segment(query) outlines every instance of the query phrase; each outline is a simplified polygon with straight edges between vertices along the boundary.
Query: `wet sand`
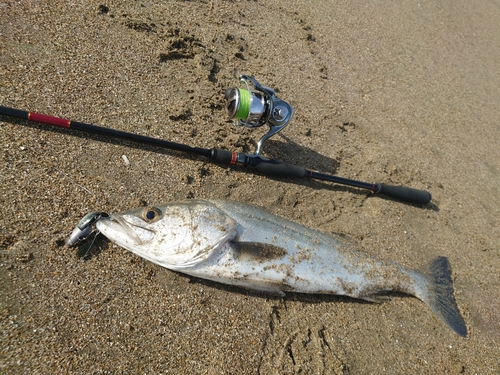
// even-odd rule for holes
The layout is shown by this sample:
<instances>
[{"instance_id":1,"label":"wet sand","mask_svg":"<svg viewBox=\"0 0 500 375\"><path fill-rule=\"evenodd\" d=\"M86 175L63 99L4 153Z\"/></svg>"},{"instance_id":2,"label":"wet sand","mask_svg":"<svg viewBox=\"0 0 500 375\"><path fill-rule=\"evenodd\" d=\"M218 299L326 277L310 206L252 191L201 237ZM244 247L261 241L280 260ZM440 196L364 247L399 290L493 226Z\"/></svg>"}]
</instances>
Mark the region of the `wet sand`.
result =
<instances>
[{"instance_id":1,"label":"wet sand","mask_svg":"<svg viewBox=\"0 0 500 375\"><path fill-rule=\"evenodd\" d=\"M270 178L212 164L203 159L102 138L1 117L0 202L0 372L7 374L138 374L142 373L209 374L498 374L500 367L500 235L499 231L500 185L500 32L500 9L496 2L473 1L417 3L298 1L171 1L162 3L147 0L139 2L0 1L0 105L33 111L201 147L251 152L264 130L235 129L225 112L224 89L238 85L238 74L251 74L294 106L296 113L288 128L264 145L264 154L316 170L369 182L376 181L431 191L432 203L422 206L407 204L348 187L326 183ZM470 331L465 340L449 330L419 299L394 296L388 303L372 304L341 297L290 295L283 299L264 296L174 273L154 265L100 238L85 261L79 257L87 248L64 248L64 240L82 216L91 211L119 211L147 204L165 203L188 198L225 198L256 204L284 217L321 231L349 236L365 252L417 269L438 255L451 259L456 299Z\"/></svg>"}]
</instances>

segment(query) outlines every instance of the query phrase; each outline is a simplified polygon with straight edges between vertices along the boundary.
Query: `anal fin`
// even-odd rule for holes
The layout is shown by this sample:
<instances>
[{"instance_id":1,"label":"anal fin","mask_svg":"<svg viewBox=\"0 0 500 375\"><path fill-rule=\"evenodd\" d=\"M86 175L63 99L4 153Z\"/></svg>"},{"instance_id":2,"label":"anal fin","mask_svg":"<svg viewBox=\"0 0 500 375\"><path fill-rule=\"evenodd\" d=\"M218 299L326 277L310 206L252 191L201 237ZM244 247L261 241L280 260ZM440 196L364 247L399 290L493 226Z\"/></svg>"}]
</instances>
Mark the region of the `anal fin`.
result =
<instances>
[{"instance_id":1,"label":"anal fin","mask_svg":"<svg viewBox=\"0 0 500 375\"><path fill-rule=\"evenodd\" d=\"M279 287L275 285L271 285L271 284L264 281L260 282L257 282L253 281L252 284L248 284L244 283L239 285L238 286L249 291L257 293L263 293L277 297L283 298L286 294Z\"/></svg>"},{"instance_id":2,"label":"anal fin","mask_svg":"<svg viewBox=\"0 0 500 375\"><path fill-rule=\"evenodd\" d=\"M386 294L379 294L375 293L369 295L358 297L359 298L366 301L374 303L382 303L387 302L391 300L390 296Z\"/></svg>"}]
</instances>

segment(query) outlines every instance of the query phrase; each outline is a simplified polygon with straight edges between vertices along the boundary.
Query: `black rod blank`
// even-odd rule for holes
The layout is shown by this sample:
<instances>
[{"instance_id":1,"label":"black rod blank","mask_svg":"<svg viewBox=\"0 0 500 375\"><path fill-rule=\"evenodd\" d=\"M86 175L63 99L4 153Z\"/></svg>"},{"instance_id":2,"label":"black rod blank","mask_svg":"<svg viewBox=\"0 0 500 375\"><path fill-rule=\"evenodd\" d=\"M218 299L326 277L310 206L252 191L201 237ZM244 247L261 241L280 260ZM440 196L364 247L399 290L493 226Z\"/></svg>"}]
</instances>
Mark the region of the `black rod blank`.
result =
<instances>
[{"instance_id":1,"label":"black rod blank","mask_svg":"<svg viewBox=\"0 0 500 375\"><path fill-rule=\"evenodd\" d=\"M0 115L31 121L68 129L72 129L112 138L116 138L173 150L207 157L219 164L245 166L259 173L276 177L282 177L309 178L327 181L369 190L377 194L381 194L410 203L426 204L431 201L431 194L426 191L400 186L394 186L377 183L368 183L327 174L311 171L303 167L288 164L278 160L264 158L257 155L251 155L213 148L209 149L201 148L131 133L107 128L81 122L77 122L37 113L0 106Z\"/></svg>"}]
</instances>

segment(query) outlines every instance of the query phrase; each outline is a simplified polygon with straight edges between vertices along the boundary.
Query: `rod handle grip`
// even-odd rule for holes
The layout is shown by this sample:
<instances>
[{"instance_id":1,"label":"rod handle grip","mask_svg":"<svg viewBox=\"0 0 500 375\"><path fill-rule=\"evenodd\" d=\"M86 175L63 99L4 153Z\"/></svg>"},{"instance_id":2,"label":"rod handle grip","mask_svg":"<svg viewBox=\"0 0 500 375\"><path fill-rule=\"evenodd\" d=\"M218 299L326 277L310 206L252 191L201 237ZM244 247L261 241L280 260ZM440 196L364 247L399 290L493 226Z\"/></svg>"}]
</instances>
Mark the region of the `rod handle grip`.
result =
<instances>
[{"instance_id":1,"label":"rod handle grip","mask_svg":"<svg viewBox=\"0 0 500 375\"><path fill-rule=\"evenodd\" d=\"M236 153L231 151L218 149L211 149L211 159L223 164L237 165L250 167L257 172L265 175L279 177L294 177L301 178L305 177L308 171L303 167L288 164L279 160L264 158L260 156L251 155Z\"/></svg>"},{"instance_id":2,"label":"rod handle grip","mask_svg":"<svg viewBox=\"0 0 500 375\"><path fill-rule=\"evenodd\" d=\"M412 203L422 204L426 204L430 202L432 197L430 193L426 191L417 189L400 186L396 186L383 184L377 184L379 188L375 193L381 194L404 201Z\"/></svg>"},{"instance_id":3,"label":"rod handle grip","mask_svg":"<svg viewBox=\"0 0 500 375\"><path fill-rule=\"evenodd\" d=\"M267 175L281 177L291 177L302 178L306 176L307 170L303 167L292 165L278 160L272 159L266 159L258 157L251 157L248 165L258 172Z\"/></svg>"}]
</instances>

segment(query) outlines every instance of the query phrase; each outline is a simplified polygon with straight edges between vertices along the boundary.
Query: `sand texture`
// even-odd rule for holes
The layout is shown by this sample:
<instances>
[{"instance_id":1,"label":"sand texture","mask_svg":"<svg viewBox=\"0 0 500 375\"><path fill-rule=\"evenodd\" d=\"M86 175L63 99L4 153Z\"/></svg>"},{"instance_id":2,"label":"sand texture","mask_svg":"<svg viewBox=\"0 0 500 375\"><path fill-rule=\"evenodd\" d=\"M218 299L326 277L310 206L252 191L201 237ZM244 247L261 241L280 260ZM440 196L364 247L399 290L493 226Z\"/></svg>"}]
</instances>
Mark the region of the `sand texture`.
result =
<instances>
[{"instance_id":1,"label":"sand texture","mask_svg":"<svg viewBox=\"0 0 500 375\"><path fill-rule=\"evenodd\" d=\"M286 129L263 145L264 155L323 172L364 181L403 185L432 192L432 203L423 206L407 204L350 187L315 181L264 177L242 169L215 165L207 159L0 116L0 374L496 374L500 373L500 6L498 1L452 0L413 2L362 1L118 1L6 1L0 1L0 105L37 112L206 148L214 147L251 153L265 129L236 129L225 113L224 89L238 85L238 74L251 74L295 107L295 117ZM87 247L67 248L63 242L80 219L90 211L116 212L149 204L159 204L188 198L224 198L259 205L278 215L323 232L348 236L362 251L409 268L420 268L436 256L447 256L452 264L456 299L470 332L465 340L451 331L419 299L397 295L380 305L340 297L291 294L282 299L252 293L171 272L146 261L100 237L85 261L79 257Z\"/></svg>"}]
</instances>

